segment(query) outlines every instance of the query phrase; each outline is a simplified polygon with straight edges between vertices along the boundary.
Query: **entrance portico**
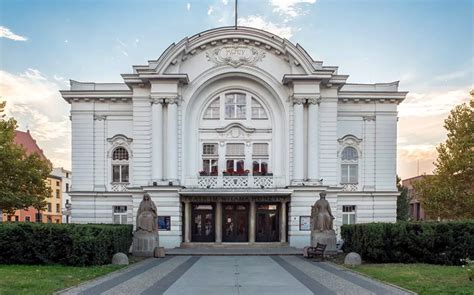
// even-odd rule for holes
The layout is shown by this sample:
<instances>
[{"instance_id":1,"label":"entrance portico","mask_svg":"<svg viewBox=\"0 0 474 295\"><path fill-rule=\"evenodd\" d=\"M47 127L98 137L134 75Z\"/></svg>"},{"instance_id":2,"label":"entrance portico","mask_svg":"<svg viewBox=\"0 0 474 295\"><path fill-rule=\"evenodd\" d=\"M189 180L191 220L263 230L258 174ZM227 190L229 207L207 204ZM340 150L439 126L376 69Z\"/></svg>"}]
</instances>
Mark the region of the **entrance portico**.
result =
<instances>
[{"instance_id":1,"label":"entrance portico","mask_svg":"<svg viewBox=\"0 0 474 295\"><path fill-rule=\"evenodd\" d=\"M227 243L244 243L248 244L263 243L276 243L283 244L287 243L287 234L288 226L287 209L290 199L289 191L278 191L254 193L244 192L192 192L181 192L180 198L183 205L183 219L184 245L204 243L220 244Z\"/></svg>"}]
</instances>

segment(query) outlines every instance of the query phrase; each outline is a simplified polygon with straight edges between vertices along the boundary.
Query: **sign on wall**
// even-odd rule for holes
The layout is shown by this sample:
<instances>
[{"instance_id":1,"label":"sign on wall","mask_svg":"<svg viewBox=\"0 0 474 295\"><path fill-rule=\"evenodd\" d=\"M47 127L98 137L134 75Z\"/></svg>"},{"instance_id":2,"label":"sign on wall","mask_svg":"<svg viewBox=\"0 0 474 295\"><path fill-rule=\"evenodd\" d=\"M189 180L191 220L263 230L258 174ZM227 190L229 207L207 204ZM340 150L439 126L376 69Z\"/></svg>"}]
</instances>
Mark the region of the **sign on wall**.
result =
<instances>
[{"instance_id":1,"label":"sign on wall","mask_svg":"<svg viewBox=\"0 0 474 295\"><path fill-rule=\"evenodd\" d=\"M309 216L300 216L300 227L299 225L300 231L310 231L311 229L310 225L311 221L311 217Z\"/></svg>"}]
</instances>

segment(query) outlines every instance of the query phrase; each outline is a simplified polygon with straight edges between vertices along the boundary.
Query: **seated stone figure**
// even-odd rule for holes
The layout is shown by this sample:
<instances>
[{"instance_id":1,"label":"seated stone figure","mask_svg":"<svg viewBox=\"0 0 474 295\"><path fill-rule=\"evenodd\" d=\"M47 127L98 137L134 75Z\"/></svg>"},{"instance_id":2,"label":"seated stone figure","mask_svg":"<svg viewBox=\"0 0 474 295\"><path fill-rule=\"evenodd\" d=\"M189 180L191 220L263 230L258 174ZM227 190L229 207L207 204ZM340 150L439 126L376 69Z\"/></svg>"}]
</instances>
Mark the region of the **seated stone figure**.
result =
<instances>
[{"instance_id":1,"label":"seated stone figure","mask_svg":"<svg viewBox=\"0 0 474 295\"><path fill-rule=\"evenodd\" d=\"M156 206L147 192L143 197L143 199L140 204L137 213L137 218L136 223L137 227L137 231L156 232L157 230L157 210Z\"/></svg>"},{"instance_id":2,"label":"seated stone figure","mask_svg":"<svg viewBox=\"0 0 474 295\"><path fill-rule=\"evenodd\" d=\"M311 231L333 231L333 223L334 217L332 214L329 202L325 198L327 193L320 193L320 198L312 207L311 220L312 218L311 227Z\"/></svg>"}]
</instances>

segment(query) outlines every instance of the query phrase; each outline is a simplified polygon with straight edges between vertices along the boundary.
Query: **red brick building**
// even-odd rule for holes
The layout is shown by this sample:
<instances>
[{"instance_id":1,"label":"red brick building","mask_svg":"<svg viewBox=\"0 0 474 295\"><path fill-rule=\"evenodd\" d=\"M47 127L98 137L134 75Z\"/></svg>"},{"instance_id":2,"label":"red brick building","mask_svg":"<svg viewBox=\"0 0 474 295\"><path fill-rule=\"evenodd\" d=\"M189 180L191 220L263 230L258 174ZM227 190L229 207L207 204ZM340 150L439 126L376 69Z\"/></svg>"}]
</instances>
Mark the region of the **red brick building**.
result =
<instances>
[{"instance_id":1,"label":"red brick building","mask_svg":"<svg viewBox=\"0 0 474 295\"><path fill-rule=\"evenodd\" d=\"M425 220L429 219L421 205L421 201L415 189L413 184L417 181L421 180L425 177L429 177L431 175L422 175L402 180L402 185L407 188L408 192L408 197L410 200L410 208L409 213L410 219L414 221Z\"/></svg>"}]
</instances>

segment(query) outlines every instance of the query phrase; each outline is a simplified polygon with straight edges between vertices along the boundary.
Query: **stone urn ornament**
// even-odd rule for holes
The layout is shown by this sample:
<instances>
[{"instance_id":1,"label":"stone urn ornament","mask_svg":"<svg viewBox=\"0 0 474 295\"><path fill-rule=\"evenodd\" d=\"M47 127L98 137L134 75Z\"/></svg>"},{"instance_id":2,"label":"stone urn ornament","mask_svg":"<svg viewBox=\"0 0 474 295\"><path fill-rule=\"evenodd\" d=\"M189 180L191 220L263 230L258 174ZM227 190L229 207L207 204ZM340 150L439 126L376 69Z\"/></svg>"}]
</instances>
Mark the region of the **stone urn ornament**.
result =
<instances>
[{"instance_id":1,"label":"stone urn ornament","mask_svg":"<svg viewBox=\"0 0 474 295\"><path fill-rule=\"evenodd\" d=\"M134 256L138 256L153 257L154 253L154 249L159 246L159 240L157 226L157 221L158 217L157 212L157 208L153 201L148 193L145 193L137 211L136 224L136 230L133 235L133 242L132 253Z\"/></svg>"},{"instance_id":2,"label":"stone urn ornament","mask_svg":"<svg viewBox=\"0 0 474 295\"><path fill-rule=\"evenodd\" d=\"M333 228L333 221L335 218L332 213L331 208L329 203L326 199L326 193L321 191L320 195L320 199L315 202L311 209L311 246L315 248L318 243L327 245L326 246L325 254L337 254L336 239L336 234Z\"/></svg>"}]
</instances>

